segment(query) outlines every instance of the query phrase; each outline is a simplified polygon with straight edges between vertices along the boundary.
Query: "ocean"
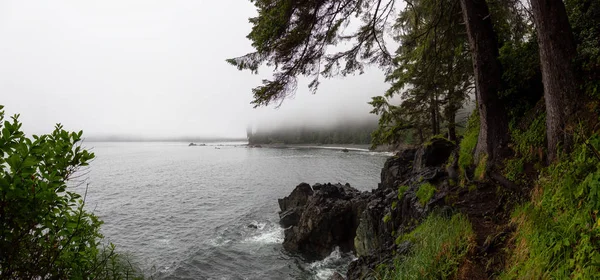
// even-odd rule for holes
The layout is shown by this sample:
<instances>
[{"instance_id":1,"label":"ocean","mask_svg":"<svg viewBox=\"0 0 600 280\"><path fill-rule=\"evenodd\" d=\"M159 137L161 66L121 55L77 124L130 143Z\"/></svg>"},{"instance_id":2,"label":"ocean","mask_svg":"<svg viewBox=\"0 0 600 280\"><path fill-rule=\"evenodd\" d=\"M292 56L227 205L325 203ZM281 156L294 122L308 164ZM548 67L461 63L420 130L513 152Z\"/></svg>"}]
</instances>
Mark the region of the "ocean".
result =
<instances>
[{"instance_id":1,"label":"ocean","mask_svg":"<svg viewBox=\"0 0 600 280\"><path fill-rule=\"evenodd\" d=\"M380 171L388 154L371 152L365 149L353 149L346 153L336 148L302 147L281 149L269 148L248 148L240 143L223 143L194 146L177 142L163 143L155 142L133 143L85 142L84 147L96 153L96 158L85 171L88 185L85 207L103 220L102 232L106 240L115 244L118 251L128 254L136 265L147 275L155 279L326 279L336 271L343 273L354 255L336 250L323 261L309 262L282 249L283 230L278 223L278 199L288 195L299 183L349 183L357 189L366 191L375 188L380 180ZM77 190L83 192L83 186Z\"/></svg>"}]
</instances>

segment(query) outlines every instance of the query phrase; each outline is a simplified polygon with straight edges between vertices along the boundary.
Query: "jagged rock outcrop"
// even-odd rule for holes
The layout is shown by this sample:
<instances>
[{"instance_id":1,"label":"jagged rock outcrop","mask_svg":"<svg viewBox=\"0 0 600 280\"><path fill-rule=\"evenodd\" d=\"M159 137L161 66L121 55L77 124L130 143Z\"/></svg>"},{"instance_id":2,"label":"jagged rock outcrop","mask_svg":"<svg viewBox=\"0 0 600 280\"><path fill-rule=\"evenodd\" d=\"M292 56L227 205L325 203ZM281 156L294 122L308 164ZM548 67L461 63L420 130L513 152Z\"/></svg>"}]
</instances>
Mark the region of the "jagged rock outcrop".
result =
<instances>
[{"instance_id":1,"label":"jagged rock outcrop","mask_svg":"<svg viewBox=\"0 0 600 280\"><path fill-rule=\"evenodd\" d=\"M396 155L388 159L385 163L382 169L381 174L381 183L378 184L378 189L397 189L403 182L407 180L412 172L413 168L413 162L415 158L415 155L418 149L414 148L410 148L397 153Z\"/></svg>"},{"instance_id":2,"label":"jagged rock outcrop","mask_svg":"<svg viewBox=\"0 0 600 280\"><path fill-rule=\"evenodd\" d=\"M350 265L347 279L369 279L369 274L378 264L392 261L392 252L405 253L409 251L410 244L395 244L395 236L413 229L417 221L423 218L433 209L444 207L445 198L451 189L448 174L444 165L455 147L453 143L446 140L437 138L418 149L407 149L388 159L385 164L381 174L381 182L377 189L370 192L360 192L348 185L316 184L312 188L307 184L301 184L287 197L280 201L280 215L282 225L290 226L285 230L284 248L289 251L302 254L306 257L320 259L326 257L337 245L343 250L353 250L359 258ZM435 192L427 202L421 201L417 195L419 189L427 183L435 187ZM399 186L403 186L402 192L399 196Z\"/></svg>"},{"instance_id":3,"label":"jagged rock outcrop","mask_svg":"<svg viewBox=\"0 0 600 280\"><path fill-rule=\"evenodd\" d=\"M299 184L290 196L280 200L280 224L290 226L285 229L284 248L291 252L298 253L309 259L321 259L328 256L336 246L345 251L353 250L354 233L358 225L359 215L366 205L369 196L360 192L349 185L333 184L316 184L312 188L307 184ZM298 219L287 219L291 212L298 214Z\"/></svg>"}]
</instances>

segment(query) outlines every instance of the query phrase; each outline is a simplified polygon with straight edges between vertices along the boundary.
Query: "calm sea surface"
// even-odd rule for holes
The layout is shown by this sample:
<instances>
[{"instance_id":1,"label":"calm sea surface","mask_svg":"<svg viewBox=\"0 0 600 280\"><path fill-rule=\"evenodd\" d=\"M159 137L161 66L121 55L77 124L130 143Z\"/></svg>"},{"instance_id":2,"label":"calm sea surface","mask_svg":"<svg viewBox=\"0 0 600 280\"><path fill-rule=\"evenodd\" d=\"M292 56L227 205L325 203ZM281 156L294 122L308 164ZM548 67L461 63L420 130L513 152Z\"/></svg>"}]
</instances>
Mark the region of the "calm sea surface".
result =
<instances>
[{"instance_id":1,"label":"calm sea surface","mask_svg":"<svg viewBox=\"0 0 600 280\"><path fill-rule=\"evenodd\" d=\"M287 253L282 249L283 230L278 224L278 198L288 195L299 182L316 183L348 183L360 190L369 190L376 187L386 155L364 151L351 151L347 153L331 149L291 149L247 148L230 144L223 146L188 147L186 143L111 143L88 142L83 145L97 154L89 170L89 184L86 206L105 221L101 232L122 251L129 252L146 274L158 279L325 279L336 270L343 272L345 265L354 257L336 251L323 261L309 263L296 256Z\"/></svg>"}]
</instances>

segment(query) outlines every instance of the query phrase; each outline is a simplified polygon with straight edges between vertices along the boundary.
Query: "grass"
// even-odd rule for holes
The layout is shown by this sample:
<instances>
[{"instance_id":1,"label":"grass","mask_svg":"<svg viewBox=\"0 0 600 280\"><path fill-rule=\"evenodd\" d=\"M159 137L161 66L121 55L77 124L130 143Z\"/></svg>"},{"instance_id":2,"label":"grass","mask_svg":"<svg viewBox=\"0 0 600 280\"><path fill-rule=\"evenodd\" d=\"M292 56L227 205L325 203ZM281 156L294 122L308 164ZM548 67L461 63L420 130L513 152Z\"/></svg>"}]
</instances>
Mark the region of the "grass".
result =
<instances>
[{"instance_id":1,"label":"grass","mask_svg":"<svg viewBox=\"0 0 600 280\"><path fill-rule=\"evenodd\" d=\"M396 242L399 243L406 241L410 241L413 245L411 251L408 255L397 257L394 261L393 267L381 267L378 271L380 276L378 279L392 280L399 279L447 279L452 277L458 270L459 266L464 260L468 252L474 245L474 233L471 225L465 215L457 214L450 218L446 218L436 214L432 214L411 232L398 238Z\"/></svg>"},{"instance_id":2,"label":"grass","mask_svg":"<svg viewBox=\"0 0 600 280\"><path fill-rule=\"evenodd\" d=\"M466 177L466 170L474 164L473 153L477 144L479 133L479 115L477 110L475 110L470 117L462 141L460 142L458 163L461 176Z\"/></svg>"},{"instance_id":3,"label":"grass","mask_svg":"<svg viewBox=\"0 0 600 280\"><path fill-rule=\"evenodd\" d=\"M482 180L485 179L485 171L486 171L488 155L483 155L480 159L478 163L474 172L474 178L478 180Z\"/></svg>"},{"instance_id":4,"label":"grass","mask_svg":"<svg viewBox=\"0 0 600 280\"><path fill-rule=\"evenodd\" d=\"M398 200L402 200L405 193L409 188L408 186L404 185L402 186L400 186L398 190Z\"/></svg>"},{"instance_id":5,"label":"grass","mask_svg":"<svg viewBox=\"0 0 600 280\"><path fill-rule=\"evenodd\" d=\"M436 192L436 187L431 184L427 182L420 185L419 188L416 193L417 198L418 198L421 205L424 206L426 205Z\"/></svg>"},{"instance_id":6,"label":"grass","mask_svg":"<svg viewBox=\"0 0 600 280\"><path fill-rule=\"evenodd\" d=\"M588 142L577 145L571 155L562 157L560 162L554 164L543 170L532 193L532 200L515 210L512 216L512 223L518 227L514 239L515 248L512 253L508 267L500 279L600 279L600 205L600 161L586 143L597 149L600 145L600 137L596 134Z\"/></svg>"}]
</instances>

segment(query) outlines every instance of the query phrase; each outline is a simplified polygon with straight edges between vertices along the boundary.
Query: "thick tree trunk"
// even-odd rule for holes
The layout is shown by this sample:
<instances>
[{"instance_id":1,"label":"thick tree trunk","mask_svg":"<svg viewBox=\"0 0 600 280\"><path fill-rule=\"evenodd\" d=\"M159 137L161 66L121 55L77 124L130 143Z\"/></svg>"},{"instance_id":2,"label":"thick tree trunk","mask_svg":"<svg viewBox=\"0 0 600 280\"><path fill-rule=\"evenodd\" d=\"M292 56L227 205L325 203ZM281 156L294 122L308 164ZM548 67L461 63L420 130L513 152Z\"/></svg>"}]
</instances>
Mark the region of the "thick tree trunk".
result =
<instances>
[{"instance_id":1,"label":"thick tree trunk","mask_svg":"<svg viewBox=\"0 0 600 280\"><path fill-rule=\"evenodd\" d=\"M571 135L566 131L567 119L575 112L577 96L576 77L574 73L573 60L576 54L576 47L564 5L562 0L531 0L538 40L546 109L546 119L548 146L548 160L553 161L557 156L557 150L560 144L568 151L571 144Z\"/></svg>"},{"instance_id":2,"label":"thick tree trunk","mask_svg":"<svg viewBox=\"0 0 600 280\"><path fill-rule=\"evenodd\" d=\"M507 116L505 108L498 98L498 91L500 90L502 70L498 58L498 48L496 36L492 24L487 4L484 0L460 0L464 19L466 24L473 62L477 98L480 117L480 131L477 146L475 152L475 158L478 159L484 154L488 154L488 162L492 162L502 158L508 141L508 127Z\"/></svg>"}]
</instances>

